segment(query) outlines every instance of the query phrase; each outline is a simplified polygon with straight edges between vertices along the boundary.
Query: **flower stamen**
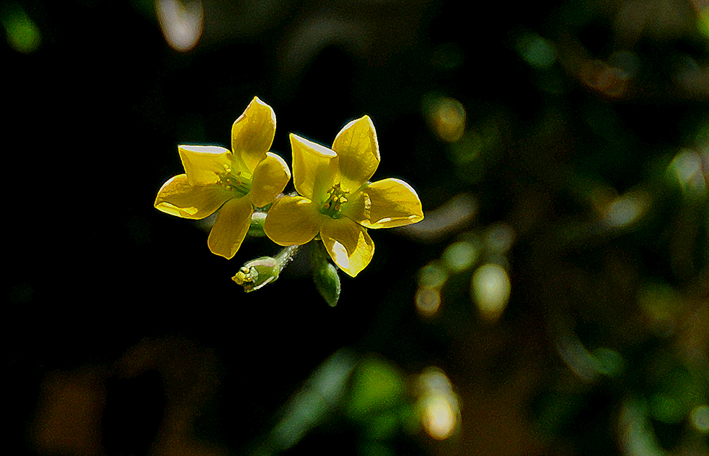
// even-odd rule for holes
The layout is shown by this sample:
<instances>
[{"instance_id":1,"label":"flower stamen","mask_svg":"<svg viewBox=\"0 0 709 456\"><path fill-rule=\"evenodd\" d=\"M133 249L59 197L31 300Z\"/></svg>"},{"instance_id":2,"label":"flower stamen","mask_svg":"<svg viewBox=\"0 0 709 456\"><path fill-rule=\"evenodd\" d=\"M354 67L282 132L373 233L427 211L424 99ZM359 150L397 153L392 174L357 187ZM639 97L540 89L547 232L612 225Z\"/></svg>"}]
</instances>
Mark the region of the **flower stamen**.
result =
<instances>
[{"instance_id":1,"label":"flower stamen","mask_svg":"<svg viewBox=\"0 0 709 456\"><path fill-rule=\"evenodd\" d=\"M342 204L346 203L348 200L345 196L350 192L342 190L339 183L337 183L327 192L329 196L325 203L323 204L321 212L333 218L338 218L340 212L342 208Z\"/></svg>"},{"instance_id":2,"label":"flower stamen","mask_svg":"<svg viewBox=\"0 0 709 456\"><path fill-rule=\"evenodd\" d=\"M255 268L251 267L247 267L243 266L245 267L241 267L234 277L231 279L239 285L242 285L252 283L257 278L258 274Z\"/></svg>"},{"instance_id":3,"label":"flower stamen","mask_svg":"<svg viewBox=\"0 0 709 456\"><path fill-rule=\"evenodd\" d=\"M220 173L217 173L219 180L218 184L229 190L235 191L241 195L246 195L250 190L251 185L249 181L241 176L241 171L234 173L231 167L223 164L224 172Z\"/></svg>"}]
</instances>

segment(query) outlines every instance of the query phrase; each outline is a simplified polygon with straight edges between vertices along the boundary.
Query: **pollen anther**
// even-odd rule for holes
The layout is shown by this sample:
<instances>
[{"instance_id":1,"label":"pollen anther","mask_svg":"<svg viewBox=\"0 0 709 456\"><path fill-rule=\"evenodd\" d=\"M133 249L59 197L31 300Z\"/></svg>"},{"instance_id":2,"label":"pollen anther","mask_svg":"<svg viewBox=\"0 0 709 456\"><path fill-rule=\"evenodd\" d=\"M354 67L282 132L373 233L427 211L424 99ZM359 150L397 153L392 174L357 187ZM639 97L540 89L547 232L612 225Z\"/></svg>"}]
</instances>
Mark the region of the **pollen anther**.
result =
<instances>
[{"instance_id":1,"label":"pollen anther","mask_svg":"<svg viewBox=\"0 0 709 456\"><path fill-rule=\"evenodd\" d=\"M246 179L241 179L241 172L233 173L231 167L225 164L223 167L225 171L222 173L217 173L219 184L228 190L233 190L245 194L249 192L250 188L250 182Z\"/></svg>"},{"instance_id":2,"label":"pollen anther","mask_svg":"<svg viewBox=\"0 0 709 456\"><path fill-rule=\"evenodd\" d=\"M337 219L342 208L342 204L346 203L348 201L346 196L349 192L342 190L340 184L336 184L327 192L329 196L325 203L323 204L322 209L323 213Z\"/></svg>"}]
</instances>

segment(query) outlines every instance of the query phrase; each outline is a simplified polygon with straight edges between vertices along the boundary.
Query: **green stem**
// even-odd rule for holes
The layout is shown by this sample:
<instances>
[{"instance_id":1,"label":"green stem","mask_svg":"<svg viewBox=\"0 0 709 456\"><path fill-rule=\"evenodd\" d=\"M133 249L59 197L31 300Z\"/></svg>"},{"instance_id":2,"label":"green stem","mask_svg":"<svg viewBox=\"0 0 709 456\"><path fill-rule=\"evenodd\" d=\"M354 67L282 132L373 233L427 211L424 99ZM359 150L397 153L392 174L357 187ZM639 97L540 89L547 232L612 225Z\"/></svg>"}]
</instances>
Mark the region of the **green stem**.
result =
<instances>
[{"instance_id":1,"label":"green stem","mask_svg":"<svg viewBox=\"0 0 709 456\"><path fill-rule=\"evenodd\" d=\"M324 262L329 260L329 256L327 252L323 243L316 239L311 244L311 260L313 267L316 267Z\"/></svg>"},{"instance_id":2,"label":"green stem","mask_svg":"<svg viewBox=\"0 0 709 456\"><path fill-rule=\"evenodd\" d=\"M251 217L251 221L249 229L247 235L254 237L264 237L265 233L263 227L265 222L266 216L265 212L258 211L254 211Z\"/></svg>"},{"instance_id":3,"label":"green stem","mask_svg":"<svg viewBox=\"0 0 709 456\"><path fill-rule=\"evenodd\" d=\"M286 247L277 254L275 258L277 262L279 266L278 274L290 261L292 261L297 253L300 246L298 245L295 245Z\"/></svg>"}]
</instances>

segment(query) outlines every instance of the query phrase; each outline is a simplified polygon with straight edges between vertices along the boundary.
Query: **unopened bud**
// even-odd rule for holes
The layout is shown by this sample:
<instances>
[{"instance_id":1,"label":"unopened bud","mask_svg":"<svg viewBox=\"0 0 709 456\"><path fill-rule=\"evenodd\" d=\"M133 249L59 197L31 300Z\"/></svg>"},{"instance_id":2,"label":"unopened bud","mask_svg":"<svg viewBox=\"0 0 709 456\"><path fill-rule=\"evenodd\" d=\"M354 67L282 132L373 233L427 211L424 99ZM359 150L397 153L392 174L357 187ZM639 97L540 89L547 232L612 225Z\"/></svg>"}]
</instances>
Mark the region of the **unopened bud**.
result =
<instances>
[{"instance_id":1,"label":"unopened bud","mask_svg":"<svg viewBox=\"0 0 709 456\"><path fill-rule=\"evenodd\" d=\"M255 291L274 281L278 278L281 268L276 260L271 257L261 257L248 262L244 266L243 265L232 279L234 282L243 287L246 292Z\"/></svg>"},{"instance_id":2,"label":"unopened bud","mask_svg":"<svg viewBox=\"0 0 709 456\"><path fill-rule=\"evenodd\" d=\"M243 287L246 292L249 292L257 290L268 284L277 280L282 270L294 257L297 252L299 246L295 245L286 247L274 257L270 257L266 256L257 258L244 264L232 278L234 282ZM252 228L254 222L252 218Z\"/></svg>"},{"instance_id":3,"label":"unopened bud","mask_svg":"<svg viewBox=\"0 0 709 456\"><path fill-rule=\"evenodd\" d=\"M322 266L315 269L313 278L317 289L329 306L334 307L338 302L341 290L341 282L336 267L327 261Z\"/></svg>"}]
</instances>

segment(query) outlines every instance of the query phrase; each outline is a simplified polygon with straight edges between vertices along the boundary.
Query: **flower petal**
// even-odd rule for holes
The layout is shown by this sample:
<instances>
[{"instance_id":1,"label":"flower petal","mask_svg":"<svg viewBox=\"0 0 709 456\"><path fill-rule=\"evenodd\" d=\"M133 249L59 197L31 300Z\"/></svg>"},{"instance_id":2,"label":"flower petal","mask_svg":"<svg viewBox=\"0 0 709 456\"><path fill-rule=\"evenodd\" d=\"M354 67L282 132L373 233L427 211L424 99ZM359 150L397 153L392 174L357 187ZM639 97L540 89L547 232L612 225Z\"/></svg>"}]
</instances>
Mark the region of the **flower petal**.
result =
<instances>
[{"instance_id":1,"label":"flower petal","mask_svg":"<svg viewBox=\"0 0 709 456\"><path fill-rule=\"evenodd\" d=\"M183 166L188 177L190 185L216 184L220 180L219 175L224 173L233 166L233 155L229 150L219 146L179 145L178 150Z\"/></svg>"},{"instance_id":2,"label":"flower petal","mask_svg":"<svg viewBox=\"0 0 709 456\"><path fill-rule=\"evenodd\" d=\"M398 179L388 178L365 185L361 190L351 197L351 201L343 208L343 214L368 228L389 228L411 224L421 221L424 217L420 200L415 190L407 183Z\"/></svg>"},{"instance_id":3,"label":"flower petal","mask_svg":"<svg viewBox=\"0 0 709 456\"><path fill-rule=\"evenodd\" d=\"M366 267L370 262L374 253L374 244L366 229L348 218L343 218L337 219L327 218L322 226L320 234L327 251L339 268L352 277L354 277Z\"/></svg>"},{"instance_id":4,"label":"flower petal","mask_svg":"<svg viewBox=\"0 0 709 456\"><path fill-rule=\"evenodd\" d=\"M301 196L286 196L276 201L268 212L264 225L264 232L275 243L283 246L304 244L312 240L319 232L324 216L320 214L315 203L308 199Z\"/></svg>"},{"instance_id":5,"label":"flower petal","mask_svg":"<svg viewBox=\"0 0 709 456\"><path fill-rule=\"evenodd\" d=\"M249 229L253 210L249 198L242 197L240 198L233 198L223 205L219 212L215 223L210 233L208 240L208 245L212 253L230 259L234 256L240 247Z\"/></svg>"},{"instance_id":6,"label":"flower petal","mask_svg":"<svg viewBox=\"0 0 709 456\"><path fill-rule=\"evenodd\" d=\"M380 162L380 157L377 136L373 123L367 115L349 123L339 132L334 141L332 148L339 156L339 164L342 177L342 188L347 191L354 192L372 177Z\"/></svg>"},{"instance_id":7,"label":"flower petal","mask_svg":"<svg viewBox=\"0 0 709 456\"><path fill-rule=\"evenodd\" d=\"M335 152L325 147L291 133L290 137L293 159L293 174L295 189L302 195L319 204L327 197L327 192L339 179L338 157Z\"/></svg>"},{"instance_id":8,"label":"flower petal","mask_svg":"<svg viewBox=\"0 0 709 456\"><path fill-rule=\"evenodd\" d=\"M181 174L173 177L162 186L157 195L154 205L157 209L168 214L189 219L202 219L212 214L234 195L220 185L190 185L186 174Z\"/></svg>"},{"instance_id":9,"label":"flower petal","mask_svg":"<svg viewBox=\"0 0 709 456\"><path fill-rule=\"evenodd\" d=\"M255 96L243 113L234 123L232 127L232 150L237 160L243 162L249 172L253 172L257 164L265 157L265 153L270 149L275 135L276 119L273 109Z\"/></svg>"},{"instance_id":10,"label":"flower petal","mask_svg":"<svg viewBox=\"0 0 709 456\"><path fill-rule=\"evenodd\" d=\"M278 155L268 152L265 157L256 167L254 171L252 185L250 194L254 206L258 207L262 207L274 201L277 195L282 192L290 179L291 175L290 170L284 160Z\"/></svg>"}]
</instances>

